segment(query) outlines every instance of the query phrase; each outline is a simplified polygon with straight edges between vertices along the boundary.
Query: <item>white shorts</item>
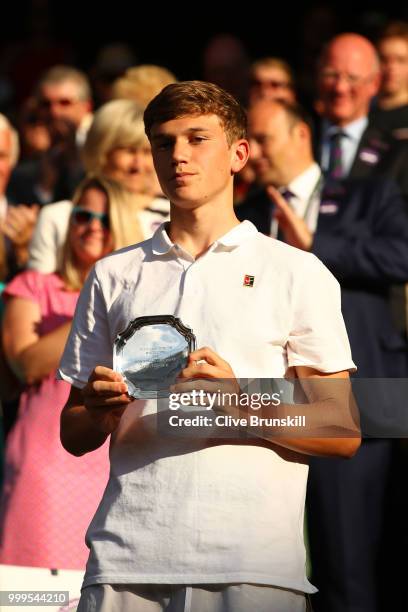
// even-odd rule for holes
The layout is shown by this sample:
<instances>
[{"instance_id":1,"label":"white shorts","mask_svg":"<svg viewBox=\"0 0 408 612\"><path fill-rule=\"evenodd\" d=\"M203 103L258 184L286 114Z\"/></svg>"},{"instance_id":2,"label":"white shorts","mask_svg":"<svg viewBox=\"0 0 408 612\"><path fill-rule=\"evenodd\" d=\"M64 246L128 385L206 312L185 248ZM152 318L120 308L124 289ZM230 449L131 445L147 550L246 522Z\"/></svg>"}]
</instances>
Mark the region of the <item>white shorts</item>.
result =
<instances>
[{"instance_id":1,"label":"white shorts","mask_svg":"<svg viewBox=\"0 0 408 612\"><path fill-rule=\"evenodd\" d=\"M248 612L252 610L258 612L305 612L310 609L304 593L266 586L246 584L222 585L196 585L192 586L180 585L136 585L125 584L115 585L102 584L85 587L82 591L78 612Z\"/></svg>"}]
</instances>

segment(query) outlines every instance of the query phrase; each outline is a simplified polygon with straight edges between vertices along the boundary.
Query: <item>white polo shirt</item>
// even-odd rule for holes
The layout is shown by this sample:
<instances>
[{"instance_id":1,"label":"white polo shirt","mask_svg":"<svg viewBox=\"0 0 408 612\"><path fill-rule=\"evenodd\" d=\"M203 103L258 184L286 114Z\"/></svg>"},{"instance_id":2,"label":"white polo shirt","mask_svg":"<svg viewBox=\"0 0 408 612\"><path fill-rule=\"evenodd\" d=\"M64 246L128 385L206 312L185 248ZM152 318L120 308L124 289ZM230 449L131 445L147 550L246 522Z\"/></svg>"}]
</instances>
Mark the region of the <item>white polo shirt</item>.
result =
<instances>
[{"instance_id":1,"label":"white polo shirt","mask_svg":"<svg viewBox=\"0 0 408 612\"><path fill-rule=\"evenodd\" d=\"M207 440L159 436L154 429L153 400L129 404L111 440L111 473L105 494L86 536L91 550L84 584L105 583L226 583L241 582L272 585L313 593L314 589L305 576L305 551L303 541L303 514L308 466L284 458L288 453L274 451L269 443L208 445ZM72 328L59 370L60 377L82 388L95 365L112 366L112 346L117 335L136 316L173 314L194 331L198 347L209 346L230 363L238 378L282 378L289 366L306 365L328 373L354 368L340 307L340 291L337 281L316 257L260 234L249 221L244 221L218 240L198 260L170 241L163 224L150 240L114 253L96 264L80 296ZM244 285L245 275L253 276L253 286Z\"/></svg>"}]
</instances>

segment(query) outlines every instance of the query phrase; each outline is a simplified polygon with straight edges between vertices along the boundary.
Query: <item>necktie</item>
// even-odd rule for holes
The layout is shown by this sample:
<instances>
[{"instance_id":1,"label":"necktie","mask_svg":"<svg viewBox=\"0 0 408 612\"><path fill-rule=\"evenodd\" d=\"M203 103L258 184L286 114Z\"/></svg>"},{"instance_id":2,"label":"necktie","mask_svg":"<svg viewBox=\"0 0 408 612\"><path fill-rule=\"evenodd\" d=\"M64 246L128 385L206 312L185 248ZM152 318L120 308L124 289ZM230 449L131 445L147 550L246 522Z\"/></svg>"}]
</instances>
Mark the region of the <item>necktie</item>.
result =
<instances>
[{"instance_id":1,"label":"necktie","mask_svg":"<svg viewBox=\"0 0 408 612\"><path fill-rule=\"evenodd\" d=\"M288 202L289 206L291 206L291 198L292 198L294 194L290 190L285 187L286 188L283 188L279 189L280 193L284 199ZM279 225L278 225L276 238L281 241L285 242L285 237L283 231L281 230Z\"/></svg>"},{"instance_id":2,"label":"necktie","mask_svg":"<svg viewBox=\"0 0 408 612\"><path fill-rule=\"evenodd\" d=\"M279 191L282 196L288 203L290 206L291 201L291 197L292 198L294 194L289 189L285 187L286 188L279 189Z\"/></svg>"},{"instance_id":3,"label":"necktie","mask_svg":"<svg viewBox=\"0 0 408 612\"><path fill-rule=\"evenodd\" d=\"M341 146L342 138L345 137L345 132L338 130L330 135L330 149L329 164L327 170L327 178L338 180L343 177L343 168L342 151Z\"/></svg>"}]
</instances>

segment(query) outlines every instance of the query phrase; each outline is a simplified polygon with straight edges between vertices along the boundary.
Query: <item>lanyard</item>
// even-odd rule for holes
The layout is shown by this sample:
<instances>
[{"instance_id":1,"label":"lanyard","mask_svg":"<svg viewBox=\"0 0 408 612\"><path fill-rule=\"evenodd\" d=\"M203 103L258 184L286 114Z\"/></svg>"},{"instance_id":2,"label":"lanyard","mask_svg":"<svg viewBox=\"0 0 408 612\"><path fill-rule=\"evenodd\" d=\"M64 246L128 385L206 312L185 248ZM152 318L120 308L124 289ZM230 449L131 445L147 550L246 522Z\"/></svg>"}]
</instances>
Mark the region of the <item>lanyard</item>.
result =
<instances>
[{"instance_id":1,"label":"lanyard","mask_svg":"<svg viewBox=\"0 0 408 612\"><path fill-rule=\"evenodd\" d=\"M313 188L313 189L308 198L306 204L302 218L305 220L309 217L309 213L311 212L312 205L316 199L320 197L322 190L324 178L322 172L318 179Z\"/></svg>"},{"instance_id":2,"label":"lanyard","mask_svg":"<svg viewBox=\"0 0 408 612\"><path fill-rule=\"evenodd\" d=\"M306 203L302 218L305 221L307 221L311 215L313 209L313 205L318 197L319 198L322 191L324 179L322 172L319 177L314 186L312 191L309 196ZM276 238L278 234L278 225L276 220L272 216L271 222L270 233L269 235ZM316 210L316 221L317 219L318 213ZM289 202L289 206L293 208Z\"/></svg>"}]
</instances>

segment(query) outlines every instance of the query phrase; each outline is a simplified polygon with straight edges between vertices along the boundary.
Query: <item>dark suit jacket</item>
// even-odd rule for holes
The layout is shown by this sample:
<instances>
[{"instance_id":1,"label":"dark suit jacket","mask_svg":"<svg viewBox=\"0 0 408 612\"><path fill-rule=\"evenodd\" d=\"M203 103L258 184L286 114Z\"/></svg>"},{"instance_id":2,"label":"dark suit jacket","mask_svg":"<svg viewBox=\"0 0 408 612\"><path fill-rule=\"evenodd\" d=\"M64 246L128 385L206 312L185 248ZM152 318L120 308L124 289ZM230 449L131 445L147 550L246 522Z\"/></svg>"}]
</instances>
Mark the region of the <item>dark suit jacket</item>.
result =
<instances>
[{"instance_id":1,"label":"dark suit jacket","mask_svg":"<svg viewBox=\"0 0 408 612\"><path fill-rule=\"evenodd\" d=\"M354 359L358 366L360 377L403 377L408 375L407 346L404 335L398 329L394 321L389 299L392 284L408 282L408 217L403 199L394 182L380 177L368 179L350 179L343 184L341 192L333 198L327 196L329 200L338 205L337 211L328 214L324 212L326 202L322 200L318 223L312 249L339 281L342 288L342 309L350 339Z\"/></svg>"},{"instance_id":2,"label":"dark suit jacket","mask_svg":"<svg viewBox=\"0 0 408 612\"><path fill-rule=\"evenodd\" d=\"M379 177L366 179L349 179L334 193L323 196L312 250L323 262L339 281L342 289L342 308L351 344L354 359L359 369L359 377L408 376L408 370L406 354L407 348L404 336L395 325L389 302L391 284L408 282L408 218L403 200L395 184L387 179ZM251 194L243 204L236 208L237 217L252 221L261 232L268 235L273 207L262 188Z\"/></svg>"},{"instance_id":3,"label":"dark suit jacket","mask_svg":"<svg viewBox=\"0 0 408 612\"><path fill-rule=\"evenodd\" d=\"M407 104L390 109L381 109L374 105L371 109L369 117L370 124L375 126L384 131L391 134L395 138L405 140L408 138L408 104Z\"/></svg>"},{"instance_id":4,"label":"dark suit jacket","mask_svg":"<svg viewBox=\"0 0 408 612\"><path fill-rule=\"evenodd\" d=\"M375 381L357 380L354 384L354 392L361 410L362 428L365 434L376 437L386 435L399 436L408 433L408 425L405 396L407 390L400 388L402 384L382 379L408 377L408 348L405 334L399 330L394 318L390 303L390 293L393 283L405 283L408 279L408 217L405 204L397 187L393 181L381 177L365 179L348 179L335 194L323 195L312 251L328 268L340 283L342 294L342 310L349 337L353 357L358 369L355 377L379 379ZM239 218L251 220L265 235L269 233L272 205L263 190L257 190L236 211Z\"/></svg>"},{"instance_id":5,"label":"dark suit jacket","mask_svg":"<svg viewBox=\"0 0 408 612\"><path fill-rule=\"evenodd\" d=\"M368 178L383 175L396 181L399 186L404 197L408 200L408 142L396 140L391 134L369 123L362 135L348 178ZM321 159L320 142L316 146L317 152L317 160Z\"/></svg>"},{"instance_id":6,"label":"dark suit jacket","mask_svg":"<svg viewBox=\"0 0 408 612\"><path fill-rule=\"evenodd\" d=\"M67 199L71 199L76 188L85 175L82 163L75 160L69 165L59 167L55 164L55 168L58 172L58 176L51 195L51 200L42 200L37 188L41 173L41 165L38 159L20 162L13 170L7 190L7 194L9 198L17 202L29 205L34 204L44 205L53 202Z\"/></svg>"}]
</instances>

